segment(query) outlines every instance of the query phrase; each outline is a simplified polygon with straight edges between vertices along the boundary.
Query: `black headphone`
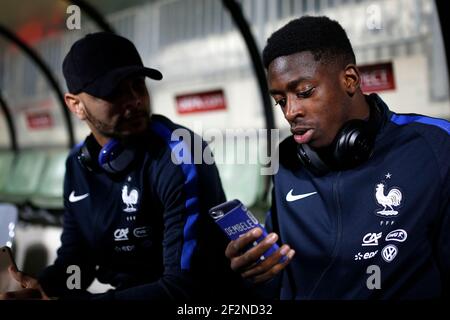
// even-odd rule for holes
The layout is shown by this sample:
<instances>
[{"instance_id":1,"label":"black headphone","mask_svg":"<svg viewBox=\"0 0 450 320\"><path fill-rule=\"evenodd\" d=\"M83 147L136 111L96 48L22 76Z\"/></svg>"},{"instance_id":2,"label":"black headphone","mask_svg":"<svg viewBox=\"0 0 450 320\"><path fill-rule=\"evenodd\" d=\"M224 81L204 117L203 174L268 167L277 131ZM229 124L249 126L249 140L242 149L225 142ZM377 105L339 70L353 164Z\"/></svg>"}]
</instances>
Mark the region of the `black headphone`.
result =
<instances>
[{"instance_id":1,"label":"black headphone","mask_svg":"<svg viewBox=\"0 0 450 320\"><path fill-rule=\"evenodd\" d=\"M91 133L85 140L78 153L77 159L78 159L82 166L91 171L98 171L102 169L109 173L119 174L127 170L135 158L136 152L134 148L124 146L117 139L110 139L110 141L101 148Z\"/></svg>"},{"instance_id":2,"label":"black headphone","mask_svg":"<svg viewBox=\"0 0 450 320\"><path fill-rule=\"evenodd\" d=\"M306 144L301 144L297 145L297 155L303 165L312 172L318 175L324 175L333 170L343 170L353 168L368 160L372 154L376 135L380 127L382 118L378 107L375 102L370 101L370 115L368 121L357 119L347 121L338 132L332 144L326 148L325 155L319 154Z\"/></svg>"}]
</instances>

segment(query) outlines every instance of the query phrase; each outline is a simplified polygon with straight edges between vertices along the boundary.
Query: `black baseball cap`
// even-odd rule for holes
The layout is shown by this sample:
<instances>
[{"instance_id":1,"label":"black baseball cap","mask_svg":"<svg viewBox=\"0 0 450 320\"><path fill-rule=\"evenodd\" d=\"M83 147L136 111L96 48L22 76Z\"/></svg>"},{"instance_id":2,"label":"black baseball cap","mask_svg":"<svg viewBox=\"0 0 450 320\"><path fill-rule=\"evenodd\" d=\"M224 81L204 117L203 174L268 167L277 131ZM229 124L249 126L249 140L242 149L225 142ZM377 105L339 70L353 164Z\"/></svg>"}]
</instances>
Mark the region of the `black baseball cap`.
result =
<instances>
[{"instance_id":1,"label":"black baseball cap","mask_svg":"<svg viewBox=\"0 0 450 320\"><path fill-rule=\"evenodd\" d=\"M155 80L162 80L162 75L158 70L144 67L142 61L136 48L131 41L121 36L107 32L91 33L74 43L63 61L63 72L69 92L76 94L81 92L85 92L99 98L104 98L110 96L121 81L131 76L146 76Z\"/></svg>"}]
</instances>

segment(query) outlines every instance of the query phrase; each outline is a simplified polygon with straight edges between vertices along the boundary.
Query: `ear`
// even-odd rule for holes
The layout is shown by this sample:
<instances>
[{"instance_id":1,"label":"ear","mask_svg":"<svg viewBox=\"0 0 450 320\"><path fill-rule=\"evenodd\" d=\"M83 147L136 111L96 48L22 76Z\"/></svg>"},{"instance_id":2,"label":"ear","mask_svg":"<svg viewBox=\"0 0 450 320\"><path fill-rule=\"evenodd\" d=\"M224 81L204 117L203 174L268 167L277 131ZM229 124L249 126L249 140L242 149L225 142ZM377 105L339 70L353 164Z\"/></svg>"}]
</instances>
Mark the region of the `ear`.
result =
<instances>
[{"instance_id":1,"label":"ear","mask_svg":"<svg viewBox=\"0 0 450 320\"><path fill-rule=\"evenodd\" d=\"M361 80L359 71L356 66L356 65L352 64L348 64L344 69L344 79L343 83L344 83L345 90L349 96L353 96L356 93L360 86L360 82Z\"/></svg>"},{"instance_id":2,"label":"ear","mask_svg":"<svg viewBox=\"0 0 450 320\"><path fill-rule=\"evenodd\" d=\"M66 93L64 96L65 102L67 106L73 114L74 114L81 120L85 120L86 116L85 115L85 107L83 102L78 95L75 95L70 93Z\"/></svg>"}]
</instances>

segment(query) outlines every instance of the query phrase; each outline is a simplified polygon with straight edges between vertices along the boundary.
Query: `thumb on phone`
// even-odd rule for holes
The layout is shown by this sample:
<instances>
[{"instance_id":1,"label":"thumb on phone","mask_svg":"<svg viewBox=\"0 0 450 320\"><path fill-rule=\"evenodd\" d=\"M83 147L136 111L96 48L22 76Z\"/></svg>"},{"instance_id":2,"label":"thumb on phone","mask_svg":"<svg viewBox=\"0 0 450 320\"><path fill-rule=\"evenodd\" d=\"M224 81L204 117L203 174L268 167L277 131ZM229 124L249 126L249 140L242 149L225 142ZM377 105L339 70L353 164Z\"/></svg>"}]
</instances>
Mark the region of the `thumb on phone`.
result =
<instances>
[{"instance_id":1,"label":"thumb on phone","mask_svg":"<svg viewBox=\"0 0 450 320\"><path fill-rule=\"evenodd\" d=\"M51 300L44 291L36 278L34 278L18 270L15 266L11 265L8 270L10 274L16 281L20 283L24 290L19 291L11 293L14 298L24 299L29 298L34 299L39 298L45 300Z\"/></svg>"},{"instance_id":2,"label":"thumb on phone","mask_svg":"<svg viewBox=\"0 0 450 320\"><path fill-rule=\"evenodd\" d=\"M25 288L38 289L39 285L37 280L34 278L25 274L17 269L15 266L11 265L8 270L11 277L21 284L22 287Z\"/></svg>"}]
</instances>

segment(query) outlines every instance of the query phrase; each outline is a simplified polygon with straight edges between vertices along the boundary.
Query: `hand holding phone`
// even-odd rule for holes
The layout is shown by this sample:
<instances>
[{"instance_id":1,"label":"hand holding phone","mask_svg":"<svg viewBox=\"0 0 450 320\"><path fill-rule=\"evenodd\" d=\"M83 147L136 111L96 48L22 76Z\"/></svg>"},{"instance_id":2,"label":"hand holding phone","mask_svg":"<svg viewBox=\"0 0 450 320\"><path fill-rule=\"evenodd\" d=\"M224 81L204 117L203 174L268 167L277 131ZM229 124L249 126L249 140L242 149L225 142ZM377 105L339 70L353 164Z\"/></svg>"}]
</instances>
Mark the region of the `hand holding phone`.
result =
<instances>
[{"instance_id":1,"label":"hand holding phone","mask_svg":"<svg viewBox=\"0 0 450 320\"><path fill-rule=\"evenodd\" d=\"M42 289L37 279L34 278L19 271L15 262L11 251L9 247L0 247L0 300L7 300L11 299L15 300L32 299L39 299L48 300L49 298ZM10 273L10 269L12 268Z\"/></svg>"},{"instance_id":2,"label":"hand holding phone","mask_svg":"<svg viewBox=\"0 0 450 320\"><path fill-rule=\"evenodd\" d=\"M232 270L241 274L243 278L248 279L254 283L261 283L271 279L288 265L292 259L295 253L287 244L283 244L280 249L276 243L278 237L274 232L268 235L265 229L251 213L240 201L236 200L229 201L210 209L209 213L227 236L231 240L226 249L225 255L230 261L230 266Z\"/></svg>"},{"instance_id":3,"label":"hand holding phone","mask_svg":"<svg viewBox=\"0 0 450 320\"><path fill-rule=\"evenodd\" d=\"M242 236L249 231L255 228L261 228L263 232L261 236L245 248L245 252L255 246L266 238L268 234L265 229L254 216L239 200L235 199L221 204L210 209L209 213L210 215L220 227L230 240L235 240ZM279 247L275 242L269 249L262 254L257 262L258 263L265 260L279 249ZM284 256L280 259L280 263L286 262L286 256Z\"/></svg>"},{"instance_id":4,"label":"hand holding phone","mask_svg":"<svg viewBox=\"0 0 450 320\"><path fill-rule=\"evenodd\" d=\"M11 251L9 247L5 246L0 248L0 293L17 290L21 288L20 284L12 278L8 270L11 265L17 270L17 266L15 262Z\"/></svg>"}]
</instances>

